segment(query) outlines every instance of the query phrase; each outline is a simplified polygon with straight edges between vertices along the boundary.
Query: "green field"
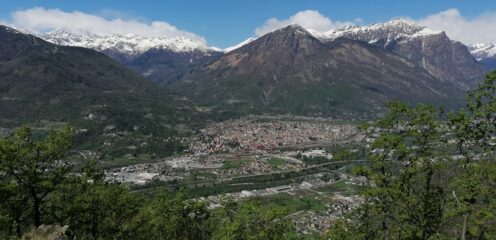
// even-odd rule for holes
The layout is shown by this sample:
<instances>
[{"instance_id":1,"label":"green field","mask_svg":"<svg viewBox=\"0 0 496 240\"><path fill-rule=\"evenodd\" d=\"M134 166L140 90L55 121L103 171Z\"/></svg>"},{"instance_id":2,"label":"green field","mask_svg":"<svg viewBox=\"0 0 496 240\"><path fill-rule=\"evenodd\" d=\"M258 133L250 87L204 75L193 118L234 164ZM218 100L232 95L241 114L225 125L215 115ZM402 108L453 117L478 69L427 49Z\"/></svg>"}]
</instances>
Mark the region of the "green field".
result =
<instances>
[{"instance_id":1,"label":"green field","mask_svg":"<svg viewBox=\"0 0 496 240\"><path fill-rule=\"evenodd\" d=\"M223 164L222 168L227 169L233 169L242 167L243 165L248 163L251 160L247 159L243 159L239 160L233 160L225 161Z\"/></svg>"},{"instance_id":2,"label":"green field","mask_svg":"<svg viewBox=\"0 0 496 240\"><path fill-rule=\"evenodd\" d=\"M274 169L278 169L285 164L285 160L278 158L271 158L267 160L269 165Z\"/></svg>"}]
</instances>

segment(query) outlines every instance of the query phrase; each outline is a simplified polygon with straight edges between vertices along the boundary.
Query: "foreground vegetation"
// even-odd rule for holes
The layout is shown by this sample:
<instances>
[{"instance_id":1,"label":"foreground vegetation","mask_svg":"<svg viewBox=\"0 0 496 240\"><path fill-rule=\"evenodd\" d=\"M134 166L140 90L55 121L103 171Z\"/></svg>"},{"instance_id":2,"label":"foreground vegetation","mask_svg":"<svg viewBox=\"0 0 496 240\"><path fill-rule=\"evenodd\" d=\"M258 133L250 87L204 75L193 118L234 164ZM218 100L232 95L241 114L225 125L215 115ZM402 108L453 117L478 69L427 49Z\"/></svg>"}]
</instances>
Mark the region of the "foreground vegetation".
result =
<instances>
[{"instance_id":1,"label":"foreground vegetation","mask_svg":"<svg viewBox=\"0 0 496 240\"><path fill-rule=\"evenodd\" d=\"M208 209L206 203L202 201L189 199L185 191L178 191L174 193L162 192L149 197L131 193L127 188L105 182L103 173L94 162L87 163L78 175L70 174L70 166L65 162L59 160L68 149L72 138L72 128L66 128L58 132L54 132L44 139L35 142L29 128L19 128L12 138L2 140L0 144L2 179L0 186L0 239L18 238L35 227L45 224L70 225L68 235L76 239L296 239L296 234L290 221L284 218L286 210L276 207L261 210L252 201L239 204L225 198L223 207L213 210Z\"/></svg>"},{"instance_id":2,"label":"foreground vegetation","mask_svg":"<svg viewBox=\"0 0 496 240\"><path fill-rule=\"evenodd\" d=\"M495 150L496 118L496 73L492 72L477 89L469 94L467 109L445 114L440 110L428 105L419 105L413 108L398 102L390 103L388 115L373 124L364 126L365 131L372 135L378 136L371 146L372 150L369 154L370 167L360 167L355 169L355 173L366 177L374 185L364 192L364 203L358 210L336 225L327 234L327 239L496 239L496 172Z\"/></svg>"},{"instance_id":3,"label":"foreground vegetation","mask_svg":"<svg viewBox=\"0 0 496 240\"><path fill-rule=\"evenodd\" d=\"M496 73L491 73L478 89L468 94L468 108L447 114L431 105L420 105L413 107L397 102L390 102L388 115L374 123L363 125L363 131L375 138L367 153L368 164L358 166L353 170L355 174L366 178L371 187L361 189L364 201L360 208L336 223L323 238L328 239L496 239L496 170L494 137L496 132ZM103 173L95 162L87 162L76 175L67 159L74 131L69 126L61 130L52 132L44 138L34 136L29 128L20 128L10 137L0 140L0 239L17 239L43 224L69 226L68 237L76 239L298 239L293 223L286 217L289 209L255 200L238 203L226 198L218 209L209 209L204 201L191 199L185 191L163 191L152 194L137 194L122 186L105 182ZM289 201L288 206L295 205ZM275 159L273 165L278 166Z\"/></svg>"}]
</instances>

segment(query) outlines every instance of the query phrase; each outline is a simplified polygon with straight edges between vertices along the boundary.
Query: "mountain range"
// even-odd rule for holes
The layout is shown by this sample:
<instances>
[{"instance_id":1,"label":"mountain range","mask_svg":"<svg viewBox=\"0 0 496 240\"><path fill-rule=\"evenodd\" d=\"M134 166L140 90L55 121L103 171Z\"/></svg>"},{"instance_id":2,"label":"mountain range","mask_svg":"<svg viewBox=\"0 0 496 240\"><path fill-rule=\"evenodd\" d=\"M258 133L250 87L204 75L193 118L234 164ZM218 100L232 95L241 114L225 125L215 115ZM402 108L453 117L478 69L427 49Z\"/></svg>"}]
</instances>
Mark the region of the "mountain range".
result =
<instances>
[{"instance_id":1,"label":"mountain range","mask_svg":"<svg viewBox=\"0 0 496 240\"><path fill-rule=\"evenodd\" d=\"M396 99L412 103L426 102L452 108L463 105L466 90L473 88L491 65L489 59L494 56L494 45L480 45L468 47L451 39L443 32L433 31L409 21L396 19L385 23L361 27L357 26L341 28L327 32L319 32L296 25L291 25L256 38L250 38L235 46L224 49L212 48L201 42L185 38L171 38L144 37L131 34L102 36L90 33L75 33L62 29L43 34L34 35L7 27L0 27L0 90L1 106L0 127L11 128L26 123L38 125L42 128L55 124L71 122L79 129L79 144L81 148L99 149L109 155L157 153L169 154L181 148L181 141L176 137L191 131L209 119L221 119L249 114L286 114L330 117L347 120L354 119L368 119L382 113L385 102Z\"/></svg>"},{"instance_id":2,"label":"mountain range","mask_svg":"<svg viewBox=\"0 0 496 240\"><path fill-rule=\"evenodd\" d=\"M444 32L439 32L431 30L414 22L400 19L396 19L385 23L377 24L373 24L365 27L353 26L339 29L323 33L317 36L324 41L331 41L338 37L344 37L355 40L364 41L372 45L380 47L393 52L413 62L417 65L423 68L433 76L441 80L450 82L464 89L468 89L475 86L478 80L482 79L484 70L481 65L474 60L466 46L459 42L451 40Z\"/></svg>"},{"instance_id":3,"label":"mountain range","mask_svg":"<svg viewBox=\"0 0 496 240\"><path fill-rule=\"evenodd\" d=\"M147 78L209 107L218 107L244 113L251 112L270 112L315 113L326 115L332 113L356 112L365 113L360 107L364 101L373 106L365 109L374 112L390 99L434 102L457 103L465 91L476 86L478 80L483 78L485 71L483 64L477 61L485 61L489 55L482 55L489 47L477 51L449 38L444 32L433 31L408 20L395 19L388 22L363 26L350 26L325 32L320 32L295 25L275 31L257 38L250 38L232 47L224 49L209 47L200 41L184 38L141 37L133 34L100 36L89 32L73 33L66 29L58 29L38 36L57 45L89 48L101 52L134 70ZM344 91L346 97L333 98L338 84L353 90ZM377 55L375 60L362 58L364 53L357 53L358 46ZM406 88L400 89L401 85L407 86L406 82L425 89ZM309 89L307 94L295 94L292 90ZM335 58L340 47L344 49L341 58ZM279 40L268 43L266 38L275 38ZM291 38L293 31L301 37ZM470 50L474 53L478 52L477 59L472 56ZM375 89L369 94L362 89ZM360 54L351 61L353 54ZM355 102L360 94L362 99ZM357 93L352 89L361 89Z\"/></svg>"},{"instance_id":4,"label":"mountain range","mask_svg":"<svg viewBox=\"0 0 496 240\"><path fill-rule=\"evenodd\" d=\"M203 43L199 41L182 37L171 38L149 37L144 37L133 34L121 35L117 34L102 36L87 32L79 33L74 33L66 29L57 29L38 36L47 41L59 45L89 48L103 53L126 65L150 79L160 82L165 78L162 76L169 76L168 78L179 75L188 68L198 63L220 54L222 50L215 48L208 47Z\"/></svg>"},{"instance_id":5,"label":"mountain range","mask_svg":"<svg viewBox=\"0 0 496 240\"><path fill-rule=\"evenodd\" d=\"M89 32L76 33L66 29L56 29L50 32L38 35L47 41L60 45L90 48L104 53L123 63L135 66L137 63L128 63L151 49L160 50L170 53L181 53L186 56L193 55L189 59L192 65L198 63L199 55L217 55L229 52L253 41L258 38L251 37L231 47L223 49L205 46L206 44L196 40L180 37L174 38L144 37L133 34L121 35L117 34L102 36ZM366 26L348 26L324 32L320 32L312 29L305 29L315 37L323 41L331 41L339 37L345 37L368 42L368 43L381 46L397 52L408 52L413 48L421 48L424 43L423 39L435 36L445 41L452 42L454 52L458 48L463 48L462 44L448 38L444 32L431 30L412 21L401 19L394 19L384 23L373 24ZM489 70L495 69L494 61L496 53L496 42L484 44L480 43L468 46L471 54ZM158 69L146 69L139 68L140 72L150 73Z\"/></svg>"},{"instance_id":6,"label":"mountain range","mask_svg":"<svg viewBox=\"0 0 496 240\"><path fill-rule=\"evenodd\" d=\"M396 99L414 103L419 101L441 103L456 103L464 94L463 88L451 81L437 78L420 65L391 51L360 41L344 37L337 38L332 41L321 41L305 29L297 25L291 25L285 28L269 33L202 66L192 70L179 81L169 85L199 102L217 106L234 111L243 111L259 113L286 113L318 115L360 115L378 112L387 100ZM474 66L479 67L478 63L468 54Z\"/></svg>"}]
</instances>

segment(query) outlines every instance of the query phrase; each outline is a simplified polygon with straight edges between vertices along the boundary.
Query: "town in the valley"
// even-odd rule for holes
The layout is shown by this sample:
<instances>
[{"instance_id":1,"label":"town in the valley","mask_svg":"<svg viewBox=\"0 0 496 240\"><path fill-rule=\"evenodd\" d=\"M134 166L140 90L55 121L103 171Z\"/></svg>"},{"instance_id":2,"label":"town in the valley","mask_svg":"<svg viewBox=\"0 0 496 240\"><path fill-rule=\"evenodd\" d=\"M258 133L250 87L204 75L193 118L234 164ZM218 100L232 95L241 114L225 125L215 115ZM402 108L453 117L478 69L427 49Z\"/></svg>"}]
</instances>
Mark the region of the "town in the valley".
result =
<instances>
[{"instance_id":1,"label":"town in the valley","mask_svg":"<svg viewBox=\"0 0 496 240\"><path fill-rule=\"evenodd\" d=\"M150 191L163 185L171 187L186 186L193 192L198 192L198 199L206 200L211 208L220 207L222 200L227 198L237 201L256 199L289 205L288 217L294 221L298 231L303 234L322 233L339 217L359 206L361 199L357 192L367 184L365 180L350 174L351 167L364 162L359 153L365 140L355 125L338 123L329 119L248 117L208 125L189 139L189 147L180 155L138 164L110 168L105 171L107 180L129 185L136 191ZM353 155L343 158L336 156L344 149Z\"/></svg>"}]
</instances>

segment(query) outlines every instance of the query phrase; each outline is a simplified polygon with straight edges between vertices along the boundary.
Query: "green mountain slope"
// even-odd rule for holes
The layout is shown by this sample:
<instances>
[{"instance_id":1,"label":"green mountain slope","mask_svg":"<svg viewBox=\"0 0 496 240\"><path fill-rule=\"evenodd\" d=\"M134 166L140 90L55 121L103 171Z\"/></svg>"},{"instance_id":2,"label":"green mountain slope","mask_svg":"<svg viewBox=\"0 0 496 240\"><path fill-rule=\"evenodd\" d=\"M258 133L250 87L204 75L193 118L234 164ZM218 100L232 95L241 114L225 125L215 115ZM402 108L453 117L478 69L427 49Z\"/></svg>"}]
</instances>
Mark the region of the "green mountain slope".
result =
<instances>
[{"instance_id":1,"label":"green mountain slope","mask_svg":"<svg viewBox=\"0 0 496 240\"><path fill-rule=\"evenodd\" d=\"M78 144L81 149L99 150L103 155L116 156L127 154L136 156L144 153L166 155L180 149L180 144L174 137L180 132L182 124L191 124L197 116L188 101L156 85L104 55L89 49L56 46L33 36L21 33L6 27L0 27L0 127L11 128L25 123L45 128L58 124L71 122L78 130Z\"/></svg>"}]
</instances>

